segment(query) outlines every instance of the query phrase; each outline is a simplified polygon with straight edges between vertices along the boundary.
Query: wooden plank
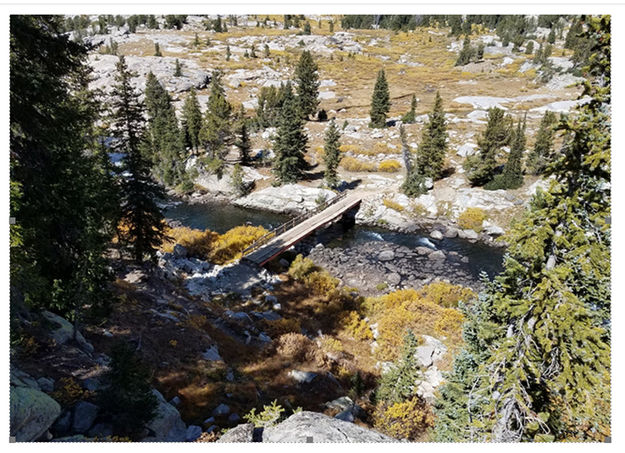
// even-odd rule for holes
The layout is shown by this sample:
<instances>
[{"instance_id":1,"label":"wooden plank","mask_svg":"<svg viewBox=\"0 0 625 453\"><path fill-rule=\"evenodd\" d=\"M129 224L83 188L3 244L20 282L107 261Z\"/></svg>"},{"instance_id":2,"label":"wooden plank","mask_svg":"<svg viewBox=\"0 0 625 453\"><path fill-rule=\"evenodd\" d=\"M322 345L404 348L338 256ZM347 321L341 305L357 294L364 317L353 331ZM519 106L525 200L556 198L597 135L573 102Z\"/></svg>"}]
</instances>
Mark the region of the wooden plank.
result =
<instances>
[{"instance_id":1,"label":"wooden plank","mask_svg":"<svg viewBox=\"0 0 625 453\"><path fill-rule=\"evenodd\" d=\"M262 265L274 258L319 228L334 220L360 203L361 199L357 197L350 197L340 201L283 233L270 241L259 249L249 254L244 258L259 265Z\"/></svg>"}]
</instances>

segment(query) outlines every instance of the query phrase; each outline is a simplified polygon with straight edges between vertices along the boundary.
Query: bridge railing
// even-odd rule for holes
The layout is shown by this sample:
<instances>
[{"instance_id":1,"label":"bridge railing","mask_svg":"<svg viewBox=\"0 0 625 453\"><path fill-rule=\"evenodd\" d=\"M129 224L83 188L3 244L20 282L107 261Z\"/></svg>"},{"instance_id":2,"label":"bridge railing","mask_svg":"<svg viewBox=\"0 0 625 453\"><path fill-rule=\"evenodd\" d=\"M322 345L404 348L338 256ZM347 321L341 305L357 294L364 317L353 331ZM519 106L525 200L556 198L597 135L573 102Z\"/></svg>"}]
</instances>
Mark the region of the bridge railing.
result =
<instances>
[{"instance_id":1,"label":"bridge railing","mask_svg":"<svg viewBox=\"0 0 625 453\"><path fill-rule=\"evenodd\" d=\"M242 251L242 257L257 250L275 237L281 234L326 209L330 206L345 198L348 192L343 192L332 198L323 202L314 208L299 215L270 230L269 232L262 236L249 246Z\"/></svg>"}]
</instances>

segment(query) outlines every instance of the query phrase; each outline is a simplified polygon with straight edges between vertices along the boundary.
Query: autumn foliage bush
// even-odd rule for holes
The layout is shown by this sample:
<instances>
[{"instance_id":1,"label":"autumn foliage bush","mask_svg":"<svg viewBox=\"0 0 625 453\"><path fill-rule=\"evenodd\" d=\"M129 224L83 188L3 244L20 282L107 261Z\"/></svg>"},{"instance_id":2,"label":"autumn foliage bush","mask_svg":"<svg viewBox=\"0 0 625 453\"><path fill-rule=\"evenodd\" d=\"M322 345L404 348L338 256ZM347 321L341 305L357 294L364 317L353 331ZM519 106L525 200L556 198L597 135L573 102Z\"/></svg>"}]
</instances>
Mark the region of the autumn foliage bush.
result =
<instances>
[{"instance_id":1,"label":"autumn foliage bush","mask_svg":"<svg viewBox=\"0 0 625 453\"><path fill-rule=\"evenodd\" d=\"M345 156L341 161L340 166L347 171L354 172L374 172L378 170L378 166L375 162L371 162L355 158L350 156Z\"/></svg>"},{"instance_id":2,"label":"autumn foliage bush","mask_svg":"<svg viewBox=\"0 0 625 453\"><path fill-rule=\"evenodd\" d=\"M379 335L377 339L379 346L376 353L381 360L396 360L406 331L410 329L417 335L425 334L437 337L445 337L449 346L455 347L461 344L463 314L455 308L447 308L436 303L432 297L426 295L433 292L427 285L421 292L413 289L398 290L379 297L368 298L364 305L366 314L372 322L377 323ZM451 296L447 302L452 301ZM422 294L426 294L425 298Z\"/></svg>"},{"instance_id":3,"label":"autumn foliage bush","mask_svg":"<svg viewBox=\"0 0 625 453\"><path fill-rule=\"evenodd\" d=\"M425 286L418 291L419 296L442 307L449 308L457 308L459 300L466 302L476 297L475 293L469 288L464 287L460 285L455 285L445 282L434 282Z\"/></svg>"},{"instance_id":4,"label":"autumn foliage bush","mask_svg":"<svg viewBox=\"0 0 625 453\"><path fill-rule=\"evenodd\" d=\"M385 160L380 163L378 168L380 172L393 173L400 171L401 165L398 161L394 160Z\"/></svg>"},{"instance_id":5,"label":"autumn foliage bush","mask_svg":"<svg viewBox=\"0 0 625 453\"><path fill-rule=\"evenodd\" d=\"M349 334L356 340L369 341L373 339L373 335L371 330L366 322L360 316L357 311L351 311L346 314L343 320L344 327Z\"/></svg>"},{"instance_id":6,"label":"autumn foliage bush","mask_svg":"<svg viewBox=\"0 0 625 453\"><path fill-rule=\"evenodd\" d=\"M486 213L482 209L478 208L467 208L464 212L459 215L458 220L458 225L463 229L472 229L478 233L482 231L483 226L483 222L486 218Z\"/></svg>"},{"instance_id":7,"label":"autumn foliage bush","mask_svg":"<svg viewBox=\"0 0 625 453\"><path fill-rule=\"evenodd\" d=\"M268 232L263 226L240 226L232 229L221 235L210 230L201 230L184 227L169 228L164 232L168 238L161 244L161 249L165 252L173 252L174 246L179 244L185 247L189 256L213 262L217 264L225 264L233 261L241 257L241 252L250 245L257 239Z\"/></svg>"},{"instance_id":8,"label":"autumn foliage bush","mask_svg":"<svg viewBox=\"0 0 625 453\"><path fill-rule=\"evenodd\" d=\"M410 440L422 440L421 438L434 424L434 417L430 408L423 400L416 396L405 401L396 403L389 406L383 402L379 403L374 414L374 427L382 432L387 434L391 437Z\"/></svg>"},{"instance_id":9,"label":"autumn foliage bush","mask_svg":"<svg viewBox=\"0 0 625 453\"><path fill-rule=\"evenodd\" d=\"M309 361L318 366L322 366L324 362L324 355L314 342L302 334L296 333L290 333L282 335L278 338L276 344L277 344L276 349L279 354L290 361L301 362Z\"/></svg>"}]
</instances>

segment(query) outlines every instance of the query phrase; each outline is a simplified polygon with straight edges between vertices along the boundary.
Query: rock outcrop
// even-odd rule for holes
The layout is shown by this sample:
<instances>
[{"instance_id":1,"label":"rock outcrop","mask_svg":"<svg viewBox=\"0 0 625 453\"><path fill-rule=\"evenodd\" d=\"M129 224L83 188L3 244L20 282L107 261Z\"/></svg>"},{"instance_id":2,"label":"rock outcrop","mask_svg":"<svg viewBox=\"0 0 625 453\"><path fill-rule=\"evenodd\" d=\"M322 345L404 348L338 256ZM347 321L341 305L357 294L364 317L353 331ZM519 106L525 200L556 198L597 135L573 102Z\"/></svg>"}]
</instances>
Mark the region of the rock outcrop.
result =
<instances>
[{"instance_id":1,"label":"rock outcrop","mask_svg":"<svg viewBox=\"0 0 625 453\"><path fill-rule=\"evenodd\" d=\"M347 443L386 442L397 442L397 440L372 430L366 429L355 424L319 413L305 411L293 415L284 421L274 426L262 429L256 428L251 424L242 424L230 430L217 441L219 442L255 442L278 443Z\"/></svg>"},{"instance_id":2,"label":"rock outcrop","mask_svg":"<svg viewBox=\"0 0 625 453\"><path fill-rule=\"evenodd\" d=\"M56 401L46 394L40 391L36 381L25 373L16 370L12 373L10 393L10 435L15 437L16 441L20 442L35 441L45 434L61 413L61 407ZM34 383L34 387L29 386Z\"/></svg>"},{"instance_id":3,"label":"rock outcrop","mask_svg":"<svg viewBox=\"0 0 625 453\"><path fill-rule=\"evenodd\" d=\"M178 410L172 405L168 403L160 392L153 390L154 395L158 398L158 406L155 418L147 425L151 435L142 440L145 442L184 442L187 437L187 427L182 419Z\"/></svg>"}]
</instances>

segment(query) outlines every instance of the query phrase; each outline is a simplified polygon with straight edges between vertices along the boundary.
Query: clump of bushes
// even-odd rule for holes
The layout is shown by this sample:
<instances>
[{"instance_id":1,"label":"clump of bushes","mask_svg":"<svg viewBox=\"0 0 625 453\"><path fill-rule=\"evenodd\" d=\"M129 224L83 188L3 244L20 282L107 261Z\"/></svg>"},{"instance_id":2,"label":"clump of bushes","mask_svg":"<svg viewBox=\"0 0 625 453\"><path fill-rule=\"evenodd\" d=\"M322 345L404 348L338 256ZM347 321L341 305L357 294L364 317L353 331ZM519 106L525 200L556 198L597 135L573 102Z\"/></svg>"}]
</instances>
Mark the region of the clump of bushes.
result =
<instances>
[{"instance_id":1,"label":"clump of bushes","mask_svg":"<svg viewBox=\"0 0 625 453\"><path fill-rule=\"evenodd\" d=\"M362 341L369 341L373 340L373 335L371 330L366 322L360 316L355 310L348 312L343 321L343 325L346 330L354 339Z\"/></svg>"},{"instance_id":2,"label":"clump of bushes","mask_svg":"<svg viewBox=\"0 0 625 453\"><path fill-rule=\"evenodd\" d=\"M458 220L458 225L463 229L469 229L473 230L478 233L482 231L483 226L483 222L486 218L486 213L482 209L478 208L467 208L464 212L459 215Z\"/></svg>"},{"instance_id":3,"label":"clump of bushes","mask_svg":"<svg viewBox=\"0 0 625 453\"><path fill-rule=\"evenodd\" d=\"M288 333L279 337L276 342L276 351L282 356L291 361L298 362L302 362L309 361L314 363L318 366L322 366L324 363L324 353L318 348L314 342L307 337L299 333Z\"/></svg>"},{"instance_id":4,"label":"clump of bushes","mask_svg":"<svg viewBox=\"0 0 625 453\"><path fill-rule=\"evenodd\" d=\"M462 328L463 316L461 312L454 308L447 308L436 303L434 297L430 294L438 292L426 286L423 293L413 289L399 290L377 297L367 298L364 304L365 314L371 321L378 324L377 330L379 334L377 340L379 346L375 352L380 360L397 360L399 350L402 344L405 332L409 329L419 333L439 337L444 336L449 347L454 348L462 343ZM443 298L446 304L453 305L454 301L450 293L447 298Z\"/></svg>"},{"instance_id":5,"label":"clump of bushes","mask_svg":"<svg viewBox=\"0 0 625 453\"><path fill-rule=\"evenodd\" d=\"M288 273L294 280L303 282L314 294L330 297L334 294L340 282L339 280L333 277L326 271L316 266L313 261L308 258L304 258L301 254L298 254L290 267Z\"/></svg>"},{"instance_id":6,"label":"clump of bushes","mask_svg":"<svg viewBox=\"0 0 625 453\"><path fill-rule=\"evenodd\" d=\"M378 405L374 414L374 427L382 432L387 434L392 437L410 440L419 440L422 435L430 428L434 425L434 417L430 407L422 400L419 397L415 396L405 401L398 402L391 405L381 404Z\"/></svg>"},{"instance_id":7,"label":"clump of bushes","mask_svg":"<svg viewBox=\"0 0 625 453\"><path fill-rule=\"evenodd\" d=\"M219 236L219 234L209 230L201 230L184 227L178 227L174 228L168 228L165 232L168 239L163 242L161 249L165 252L173 252L174 246L177 244L184 246L187 250L188 255L201 259L207 259L211 252L213 244Z\"/></svg>"},{"instance_id":8,"label":"clump of bushes","mask_svg":"<svg viewBox=\"0 0 625 453\"><path fill-rule=\"evenodd\" d=\"M232 229L221 235L215 232L208 230L200 230L183 227L170 228L166 230L167 239L161 244L161 249L166 252L172 252L176 243L186 247L188 255L199 259L208 260L217 264L226 264L235 260L241 257L241 252L250 245L257 239L268 232L263 226L240 226Z\"/></svg>"},{"instance_id":9,"label":"clump of bushes","mask_svg":"<svg viewBox=\"0 0 625 453\"><path fill-rule=\"evenodd\" d=\"M310 273L317 269L317 267L311 259L302 256L304 255L298 254L295 259L292 263L288 271L289 276L296 280L300 280Z\"/></svg>"},{"instance_id":10,"label":"clump of bushes","mask_svg":"<svg viewBox=\"0 0 625 453\"><path fill-rule=\"evenodd\" d=\"M386 160L381 162L379 166L379 171L382 172L391 173L395 173L399 171L401 167L401 165L398 161L394 160L390 159L392 160Z\"/></svg>"},{"instance_id":11,"label":"clump of bushes","mask_svg":"<svg viewBox=\"0 0 625 453\"><path fill-rule=\"evenodd\" d=\"M341 161L340 166L346 170L352 172L374 172L378 170L378 165L374 162L370 162L358 159L350 156L345 156Z\"/></svg>"},{"instance_id":12,"label":"clump of bushes","mask_svg":"<svg viewBox=\"0 0 625 453\"><path fill-rule=\"evenodd\" d=\"M459 300L466 302L476 297L475 293L469 288L464 287L460 285L455 285L445 282L433 282L422 288L418 291L418 295L424 299L445 308L457 308Z\"/></svg>"}]
</instances>

